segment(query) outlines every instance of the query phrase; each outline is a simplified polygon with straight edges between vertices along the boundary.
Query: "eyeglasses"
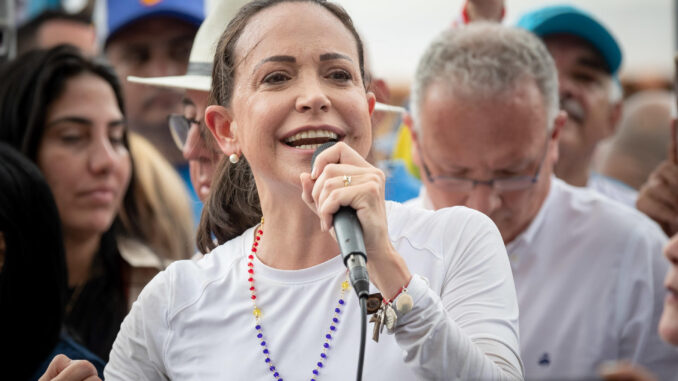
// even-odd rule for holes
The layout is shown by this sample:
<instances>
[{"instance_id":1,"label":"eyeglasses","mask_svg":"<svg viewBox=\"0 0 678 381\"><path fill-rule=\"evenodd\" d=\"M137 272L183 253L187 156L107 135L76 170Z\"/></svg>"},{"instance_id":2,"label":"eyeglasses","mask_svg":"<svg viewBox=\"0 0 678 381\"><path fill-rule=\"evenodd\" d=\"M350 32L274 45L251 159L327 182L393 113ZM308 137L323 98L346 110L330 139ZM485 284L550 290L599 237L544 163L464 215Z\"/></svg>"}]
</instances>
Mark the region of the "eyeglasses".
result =
<instances>
[{"instance_id":1,"label":"eyeglasses","mask_svg":"<svg viewBox=\"0 0 678 381\"><path fill-rule=\"evenodd\" d=\"M497 192L516 191L526 189L532 186L538 181L540 172L546 157L549 138L547 137L546 143L542 157L534 175L521 175L503 178L496 178L488 180L477 180L445 175L440 175L432 176L430 171L423 159L423 152L419 146L422 167L429 182L447 190L451 192L469 192L473 190L477 184L482 184L487 185Z\"/></svg>"},{"instance_id":2,"label":"eyeglasses","mask_svg":"<svg viewBox=\"0 0 678 381\"><path fill-rule=\"evenodd\" d=\"M187 119L184 115L178 114L171 114L168 118L169 126L172 137L179 150L183 151L187 141L188 135L190 129L193 124L199 125L200 121L193 119Z\"/></svg>"}]
</instances>

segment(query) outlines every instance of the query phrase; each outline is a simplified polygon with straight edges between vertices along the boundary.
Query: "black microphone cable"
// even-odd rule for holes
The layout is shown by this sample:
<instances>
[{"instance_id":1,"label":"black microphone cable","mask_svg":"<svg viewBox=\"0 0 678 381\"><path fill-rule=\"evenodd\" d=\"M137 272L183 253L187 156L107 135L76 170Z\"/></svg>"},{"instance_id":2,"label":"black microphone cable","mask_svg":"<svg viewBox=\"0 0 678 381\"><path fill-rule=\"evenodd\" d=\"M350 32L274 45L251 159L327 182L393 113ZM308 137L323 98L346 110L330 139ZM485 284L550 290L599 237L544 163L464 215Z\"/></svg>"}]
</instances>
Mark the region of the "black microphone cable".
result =
<instances>
[{"instance_id":1,"label":"black microphone cable","mask_svg":"<svg viewBox=\"0 0 678 381\"><path fill-rule=\"evenodd\" d=\"M357 374L356 381L362 381L362 375L364 360L366 337L367 313L367 297L359 297L359 301L361 310L361 335L360 344L358 365L357 370Z\"/></svg>"}]
</instances>

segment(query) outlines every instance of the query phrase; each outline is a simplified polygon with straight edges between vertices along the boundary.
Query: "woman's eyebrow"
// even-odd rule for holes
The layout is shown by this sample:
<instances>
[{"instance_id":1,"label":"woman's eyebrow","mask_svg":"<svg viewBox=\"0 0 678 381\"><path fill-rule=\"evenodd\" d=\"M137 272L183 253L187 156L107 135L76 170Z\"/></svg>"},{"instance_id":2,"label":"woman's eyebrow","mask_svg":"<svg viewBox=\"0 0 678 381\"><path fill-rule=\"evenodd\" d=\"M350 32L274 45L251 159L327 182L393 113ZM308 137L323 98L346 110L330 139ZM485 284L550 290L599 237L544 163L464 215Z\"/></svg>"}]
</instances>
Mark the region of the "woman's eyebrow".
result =
<instances>
[{"instance_id":1,"label":"woman's eyebrow","mask_svg":"<svg viewBox=\"0 0 678 381\"><path fill-rule=\"evenodd\" d=\"M124 119L118 119L109 122L108 125L109 128L113 128L121 126L123 128L127 127L127 121Z\"/></svg>"},{"instance_id":2,"label":"woman's eyebrow","mask_svg":"<svg viewBox=\"0 0 678 381\"><path fill-rule=\"evenodd\" d=\"M67 117L58 118L48 123L47 126L51 126L57 124L65 122L69 122L77 124L86 125L91 125L92 121L88 119L80 117L74 116L65 116Z\"/></svg>"},{"instance_id":3,"label":"woman's eyebrow","mask_svg":"<svg viewBox=\"0 0 678 381\"><path fill-rule=\"evenodd\" d=\"M320 55L320 61L325 61L329 60L342 59L347 60L351 62L353 62L351 58L345 55L338 53L326 53Z\"/></svg>"},{"instance_id":4,"label":"woman's eyebrow","mask_svg":"<svg viewBox=\"0 0 678 381\"><path fill-rule=\"evenodd\" d=\"M283 55L277 55L268 57L262 60L255 66L254 71L255 71L262 65L268 62L282 62L295 63L296 61L295 57L291 56ZM337 53L324 53L319 56L320 61L326 61L330 60L341 59L353 62L351 58L343 54Z\"/></svg>"},{"instance_id":5,"label":"woman's eyebrow","mask_svg":"<svg viewBox=\"0 0 678 381\"><path fill-rule=\"evenodd\" d=\"M255 71L262 65L268 62L287 62L292 63L296 62L296 59L292 56L279 55L275 56L271 56L264 59L259 62L255 67L253 71Z\"/></svg>"},{"instance_id":6,"label":"woman's eyebrow","mask_svg":"<svg viewBox=\"0 0 678 381\"><path fill-rule=\"evenodd\" d=\"M66 122L71 123L77 124L85 126L89 126L93 125L92 120L86 118L74 116L68 116L59 118L52 121L47 124L47 127ZM115 119L106 124L110 127L115 127L121 125L125 127L127 123L125 119Z\"/></svg>"}]
</instances>

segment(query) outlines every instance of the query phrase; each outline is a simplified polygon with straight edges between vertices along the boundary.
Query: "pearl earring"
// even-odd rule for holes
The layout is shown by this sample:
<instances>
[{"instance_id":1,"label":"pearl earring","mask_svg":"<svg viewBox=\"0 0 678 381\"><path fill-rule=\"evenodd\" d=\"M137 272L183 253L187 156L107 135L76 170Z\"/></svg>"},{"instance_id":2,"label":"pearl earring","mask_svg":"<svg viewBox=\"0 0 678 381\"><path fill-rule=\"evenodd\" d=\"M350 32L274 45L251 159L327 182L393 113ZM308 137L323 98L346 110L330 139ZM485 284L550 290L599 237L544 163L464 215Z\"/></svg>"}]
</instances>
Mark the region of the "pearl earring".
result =
<instances>
[{"instance_id":1,"label":"pearl earring","mask_svg":"<svg viewBox=\"0 0 678 381\"><path fill-rule=\"evenodd\" d=\"M238 154L234 153L229 156L229 160L232 164L236 164L238 163L240 158Z\"/></svg>"}]
</instances>

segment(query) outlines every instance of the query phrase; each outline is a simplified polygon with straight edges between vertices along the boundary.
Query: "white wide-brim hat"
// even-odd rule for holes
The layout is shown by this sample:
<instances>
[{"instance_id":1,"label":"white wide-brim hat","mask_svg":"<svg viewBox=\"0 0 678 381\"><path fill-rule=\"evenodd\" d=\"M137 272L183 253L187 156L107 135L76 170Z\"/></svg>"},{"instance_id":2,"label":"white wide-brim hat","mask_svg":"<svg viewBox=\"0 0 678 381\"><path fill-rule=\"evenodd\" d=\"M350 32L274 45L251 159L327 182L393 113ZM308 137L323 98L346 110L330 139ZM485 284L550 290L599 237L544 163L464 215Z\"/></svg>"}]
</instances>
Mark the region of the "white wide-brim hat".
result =
<instances>
[{"instance_id":1,"label":"white wide-brim hat","mask_svg":"<svg viewBox=\"0 0 678 381\"><path fill-rule=\"evenodd\" d=\"M217 0L213 8L207 11L207 17L200 27L193 42L186 74L181 76L147 77L128 76L127 80L134 83L163 87L210 92L213 60L218 42L231 19L235 16L240 8L250 0ZM407 111L402 107L389 105L377 102L375 106L376 111L403 113Z\"/></svg>"}]
</instances>

